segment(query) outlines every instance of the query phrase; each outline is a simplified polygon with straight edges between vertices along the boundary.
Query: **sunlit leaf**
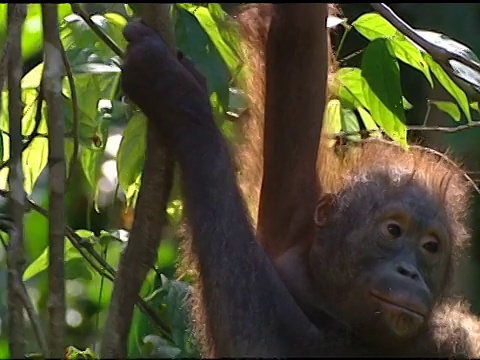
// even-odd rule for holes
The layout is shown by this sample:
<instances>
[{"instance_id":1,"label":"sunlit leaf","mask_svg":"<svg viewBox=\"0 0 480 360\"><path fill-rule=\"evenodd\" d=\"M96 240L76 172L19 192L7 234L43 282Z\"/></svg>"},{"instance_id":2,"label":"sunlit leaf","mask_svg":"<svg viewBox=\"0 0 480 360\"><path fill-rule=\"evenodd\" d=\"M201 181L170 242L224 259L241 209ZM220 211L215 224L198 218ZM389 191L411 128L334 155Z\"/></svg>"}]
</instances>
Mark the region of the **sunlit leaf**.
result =
<instances>
[{"instance_id":1,"label":"sunlit leaf","mask_svg":"<svg viewBox=\"0 0 480 360\"><path fill-rule=\"evenodd\" d=\"M356 108L358 106L367 107L368 105L366 99L365 100L364 85L365 80L362 76L361 69L357 68L346 67L338 70L338 72L334 75L339 85L338 88L338 95L342 101L348 103L352 108Z\"/></svg>"},{"instance_id":2,"label":"sunlit leaf","mask_svg":"<svg viewBox=\"0 0 480 360\"><path fill-rule=\"evenodd\" d=\"M342 130L341 107L340 101L335 99L331 99L327 104L324 119L323 130L324 134L328 136L330 135L334 135L338 133ZM329 139L325 141L327 142L327 146L331 147L331 146L335 145L335 139Z\"/></svg>"},{"instance_id":3,"label":"sunlit leaf","mask_svg":"<svg viewBox=\"0 0 480 360\"><path fill-rule=\"evenodd\" d=\"M433 87L433 83L428 65L423 58L422 51L418 48L389 22L379 14L375 13L368 13L361 16L351 24L360 34L361 34L371 41L380 38L384 38L388 40L391 45L392 52L398 59L422 72L432 87Z\"/></svg>"},{"instance_id":4,"label":"sunlit leaf","mask_svg":"<svg viewBox=\"0 0 480 360\"><path fill-rule=\"evenodd\" d=\"M471 121L471 117L468 99L464 91L460 89L439 64L435 62L429 54L424 54L425 59L429 65L432 72L437 79L440 83L450 94L457 102L469 121Z\"/></svg>"},{"instance_id":5,"label":"sunlit leaf","mask_svg":"<svg viewBox=\"0 0 480 360\"><path fill-rule=\"evenodd\" d=\"M21 85L22 89L36 89L39 87L43 73L43 63L40 63L40 64L36 66L32 69L26 74L23 77L21 81Z\"/></svg>"},{"instance_id":6,"label":"sunlit leaf","mask_svg":"<svg viewBox=\"0 0 480 360\"><path fill-rule=\"evenodd\" d=\"M365 98L364 87L365 80L362 75L361 69L349 67L339 68L335 75L335 78L338 86L333 88L336 90L336 94L340 99L343 106L350 109L354 109L360 106L368 109L368 104ZM412 106L405 97L402 96L402 102L404 109L411 109Z\"/></svg>"},{"instance_id":7,"label":"sunlit leaf","mask_svg":"<svg viewBox=\"0 0 480 360\"><path fill-rule=\"evenodd\" d=\"M367 47L364 52L362 60L362 75L365 79L365 95L370 113L375 122L384 130L389 137L398 142L403 146L407 147L406 136L407 129L404 123L405 116L402 101L402 93L400 83L400 72L398 63L394 55L390 45L386 39L379 38L371 42Z\"/></svg>"},{"instance_id":8,"label":"sunlit leaf","mask_svg":"<svg viewBox=\"0 0 480 360\"><path fill-rule=\"evenodd\" d=\"M376 130L378 130L379 129L377 125L373 119L368 111L361 107L358 107L357 110L364 124L365 128L369 131L370 131L369 136L372 137L376 137L380 138L381 136L381 132Z\"/></svg>"},{"instance_id":9,"label":"sunlit leaf","mask_svg":"<svg viewBox=\"0 0 480 360\"><path fill-rule=\"evenodd\" d=\"M24 175L24 181L25 191L29 196L32 192L38 178L41 173L47 164L48 160L48 139L43 137L36 137L26 149L24 150L22 159Z\"/></svg>"},{"instance_id":10,"label":"sunlit leaf","mask_svg":"<svg viewBox=\"0 0 480 360\"><path fill-rule=\"evenodd\" d=\"M434 105L440 110L446 113L451 116L454 120L458 122L461 118L461 114L459 109L457 105L451 102L447 101L434 101L432 100L428 102Z\"/></svg>"}]
</instances>

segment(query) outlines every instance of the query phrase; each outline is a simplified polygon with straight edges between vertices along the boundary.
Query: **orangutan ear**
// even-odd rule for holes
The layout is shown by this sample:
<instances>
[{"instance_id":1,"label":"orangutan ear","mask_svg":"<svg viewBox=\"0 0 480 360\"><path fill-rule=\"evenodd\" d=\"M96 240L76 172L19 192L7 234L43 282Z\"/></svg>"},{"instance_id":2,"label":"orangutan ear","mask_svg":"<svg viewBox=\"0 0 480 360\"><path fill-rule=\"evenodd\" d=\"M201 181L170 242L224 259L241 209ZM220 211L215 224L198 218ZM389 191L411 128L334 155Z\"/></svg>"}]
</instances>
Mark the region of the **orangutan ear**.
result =
<instances>
[{"instance_id":1,"label":"orangutan ear","mask_svg":"<svg viewBox=\"0 0 480 360\"><path fill-rule=\"evenodd\" d=\"M313 217L315 224L320 227L326 224L327 217L331 210L334 204L335 200L335 194L327 193L322 195L315 208Z\"/></svg>"}]
</instances>

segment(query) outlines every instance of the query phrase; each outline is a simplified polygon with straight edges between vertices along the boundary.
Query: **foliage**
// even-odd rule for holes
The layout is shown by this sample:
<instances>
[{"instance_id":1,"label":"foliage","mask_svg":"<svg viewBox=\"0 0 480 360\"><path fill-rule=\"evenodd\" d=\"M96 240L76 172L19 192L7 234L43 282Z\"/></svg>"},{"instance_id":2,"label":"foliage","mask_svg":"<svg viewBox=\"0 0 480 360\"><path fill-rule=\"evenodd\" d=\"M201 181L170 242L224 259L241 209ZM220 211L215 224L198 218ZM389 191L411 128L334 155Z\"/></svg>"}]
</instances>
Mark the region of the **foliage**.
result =
<instances>
[{"instance_id":1,"label":"foliage","mask_svg":"<svg viewBox=\"0 0 480 360\"><path fill-rule=\"evenodd\" d=\"M145 156L146 119L136 108L123 99L119 81L121 58L66 4L59 4L60 34L72 72L77 99L73 99L71 85L66 77L63 83L66 129L65 152L69 168L69 196L74 198L79 190L87 187L87 201L95 210L82 227L71 224L79 238L103 256L108 263L115 267L124 244L128 239L129 215L136 202ZM379 136L380 128L391 138L406 147L407 131L404 113L413 107L402 93L399 61L419 71L431 87L437 81L451 94L453 101L428 100L429 105L434 105L458 123L464 115L467 122L472 122L472 113L478 112L478 103L470 101L465 87L479 88L480 74L457 62L449 68L434 61L431 55L407 38L385 19L376 13L367 13L350 23L345 19L329 18L329 26L344 27L344 37L354 30L369 40L368 45L351 56L362 55L360 68L344 67L337 72L333 98L326 106L326 132L334 135L345 131L349 140L360 140L360 129L365 128L370 136ZM242 68L238 47L239 37L234 24L219 4L199 5L181 2L173 7L177 45L206 76L208 89L217 124L231 141L235 141L230 115L239 113L245 106L241 90L235 87ZM143 315L135 313L130 340L130 356L161 357L182 357L198 355L192 342L188 324L190 280L174 278L178 243L173 231L162 241L156 268L150 272L142 290L142 298L158 312L170 329L167 337L160 336ZM67 358L97 358L89 344L95 343L95 332L88 327L98 328L99 318L103 319L112 285L88 263L85 257L66 238L65 255L67 270L70 309L89 306L90 319L86 326L93 338L80 341L83 352L71 346L66 353ZM41 62L25 74L22 80L22 96L25 107L22 121L24 136L35 138L22 154L26 193L41 199L46 196L42 177L48 158L45 103L37 117L39 90L43 67ZM34 213L28 215L26 240L30 258L23 279L31 289L44 289L35 298L38 307L45 302L45 271L48 266L48 249L45 238L45 223ZM123 51L127 45L121 31L140 4L125 4L125 13L109 11L91 17L96 27L106 34ZM30 4L23 36L23 54L27 58L38 50L42 34L40 4ZM439 33L418 31L424 38L478 62L471 50ZM0 153L4 162L9 158L7 91L3 91L0 121ZM113 222L95 228L90 219L114 208L120 194L123 223ZM175 189L167 211L173 224L178 224L182 210L181 194ZM6 40L6 4L0 4L0 43ZM0 189L7 189L8 166L0 169ZM70 332L72 340L78 340L74 331L83 326L72 320ZM0 346L0 357L8 357L4 341ZM79 168L73 169L72 157L76 154ZM31 227L40 231L43 235L32 235ZM76 110L79 116L77 125Z\"/></svg>"}]
</instances>

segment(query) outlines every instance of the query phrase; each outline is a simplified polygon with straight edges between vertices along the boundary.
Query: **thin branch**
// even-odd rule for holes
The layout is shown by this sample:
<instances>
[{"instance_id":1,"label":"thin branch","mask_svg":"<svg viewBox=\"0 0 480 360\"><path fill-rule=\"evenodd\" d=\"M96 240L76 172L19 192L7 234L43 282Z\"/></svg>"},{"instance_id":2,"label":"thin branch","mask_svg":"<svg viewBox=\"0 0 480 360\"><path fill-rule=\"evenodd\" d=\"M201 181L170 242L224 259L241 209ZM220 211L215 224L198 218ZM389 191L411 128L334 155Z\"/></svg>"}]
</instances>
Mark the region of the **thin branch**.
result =
<instances>
[{"instance_id":1,"label":"thin branch","mask_svg":"<svg viewBox=\"0 0 480 360\"><path fill-rule=\"evenodd\" d=\"M10 231L10 241L7 253L8 279L8 308L9 332L8 337L10 354L11 358L23 358L25 353L25 346L23 310L21 297L16 290L17 276L23 274L25 261L24 252L23 226L25 193L23 188L24 180L22 165L22 123L23 105L21 95L21 81L23 64L21 50L21 32L27 9L25 4L8 4L8 53L8 95L10 142L10 153L11 159L8 180L10 190L9 205L10 215L13 221L15 231Z\"/></svg>"},{"instance_id":2,"label":"thin branch","mask_svg":"<svg viewBox=\"0 0 480 360\"><path fill-rule=\"evenodd\" d=\"M78 101L78 98L72 69L67 57L65 50L61 44L62 59L66 72L70 88L71 98L73 110L73 126L72 130L73 146L73 153L70 162L69 171L69 175L67 179L66 188L70 184L72 176L74 172L74 166L76 166L79 149L79 145L78 132L80 120Z\"/></svg>"},{"instance_id":3,"label":"thin branch","mask_svg":"<svg viewBox=\"0 0 480 360\"><path fill-rule=\"evenodd\" d=\"M370 3L373 9L379 13L390 22L397 29L404 35L410 39L432 56L435 61L442 64L450 66L448 63L449 60L455 60L462 64L480 72L480 64L464 57L456 53L451 52L444 48L436 45L423 38L409 25L405 22L388 7L383 3Z\"/></svg>"},{"instance_id":4,"label":"thin branch","mask_svg":"<svg viewBox=\"0 0 480 360\"><path fill-rule=\"evenodd\" d=\"M87 24L91 29L93 31L97 34L97 36L101 38L104 43L117 55L121 58L123 58L124 54L120 47L113 41L108 34L107 34L91 20L90 15L84 11L78 3L70 3L73 12L80 16Z\"/></svg>"},{"instance_id":5,"label":"thin branch","mask_svg":"<svg viewBox=\"0 0 480 360\"><path fill-rule=\"evenodd\" d=\"M53 358L63 358L66 344L65 334L66 330L65 279L65 258L64 254L65 248L64 235L65 213L65 193L66 171L64 143L64 114L62 92L63 65L62 56L62 48L58 26L58 10L56 4L42 4L42 20L44 36L44 65L43 80L48 113L47 123L48 129L49 208L49 236L48 299L47 303L49 315L49 356Z\"/></svg>"},{"instance_id":6,"label":"thin branch","mask_svg":"<svg viewBox=\"0 0 480 360\"><path fill-rule=\"evenodd\" d=\"M407 128L408 130L421 131L433 131L449 133L454 133L465 130L473 128L480 127L480 121L474 121L463 125L459 125L454 127L432 126L408 125Z\"/></svg>"},{"instance_id":7,"label":"thin branch","mask_svg":"<svg viewBox=\"0 0 480 360\"><path fill-rule=\"evenodd\" d=\"M437 126L410 125L406 126L408 131L422 131L441 132L449 134L480 127L480 121L473 121L466 124L453 127ZM375 132L381 132L385 135L385 131L382 129L366 130L365 128L364 130L352 131L344 131L332 134L328 134L327 137L335 139L336 138L344 138L350 136L359 135L363 137L366 137Z\"/></svg>"},{"instance_id":8,"label":"thin branch","mask_svg":"<svg viewBox=\"0 0 480 360\"><path fill-rule=\"evenodd\" d=\"M14 288L18 296L21 300L23 306L26 310L27 314L32 325L35 336L39 346L45 358L48 353L48 347L47 343L38 314L36 313L35 308L29 296L21 275L16 270L12 270L12 276L15 280L14 284ZM15 228L14 224L9 220L3 217L0 217L0 228L8 230L11 239L19 236L18 232ZM0 234L0 240L6 251L8 251L8 247L5 242L2 236ZM12 241L18 241L17 239Z\"/></svg>"}]
</instances>

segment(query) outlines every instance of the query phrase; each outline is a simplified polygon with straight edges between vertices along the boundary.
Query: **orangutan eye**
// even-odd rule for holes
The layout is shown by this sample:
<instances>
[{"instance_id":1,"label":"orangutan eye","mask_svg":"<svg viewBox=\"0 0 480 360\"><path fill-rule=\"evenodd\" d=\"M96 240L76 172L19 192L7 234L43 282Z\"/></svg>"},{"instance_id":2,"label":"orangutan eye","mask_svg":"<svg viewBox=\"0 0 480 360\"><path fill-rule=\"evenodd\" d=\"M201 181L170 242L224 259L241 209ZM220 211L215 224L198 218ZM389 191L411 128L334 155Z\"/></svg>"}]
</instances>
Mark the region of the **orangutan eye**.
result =
<instances>
[{"instance_id":1,"label":"orangutan eye","mask_svg":"<svg viewBox=\"0 0 480 360\"><path fill-rule=\"evenodd\" d=\"M384 234L387 238L395 239L401 237L402 235L402 229L399 223L395 221L390 220L386 222L385 222L382 230Z\"/></svg>"},{"instance_id":2,"label":"orangutan eye","mask_svg":"<svg viewBox=\"0 0 480 360\"><path fill-rule=\"evenodd\" d=\"M401 236L402 235L402 231L399 225L395 223L390 223L387 225L387 229L389 233L392 237L397 238Z\"/></svg>"},{"instance_id":3,"label":"orangutan eye","mask_svg":"<svg viewBox=\"0 0 480 360\"><path fill-rule=\"evenodd\" d=\"M431 254L436 254L439 252L440 248L440 244L438 240L430 236L429 236L426 241L423 241L422 246L422 248L426 251Z\"/></svg>"}]
</instances>

